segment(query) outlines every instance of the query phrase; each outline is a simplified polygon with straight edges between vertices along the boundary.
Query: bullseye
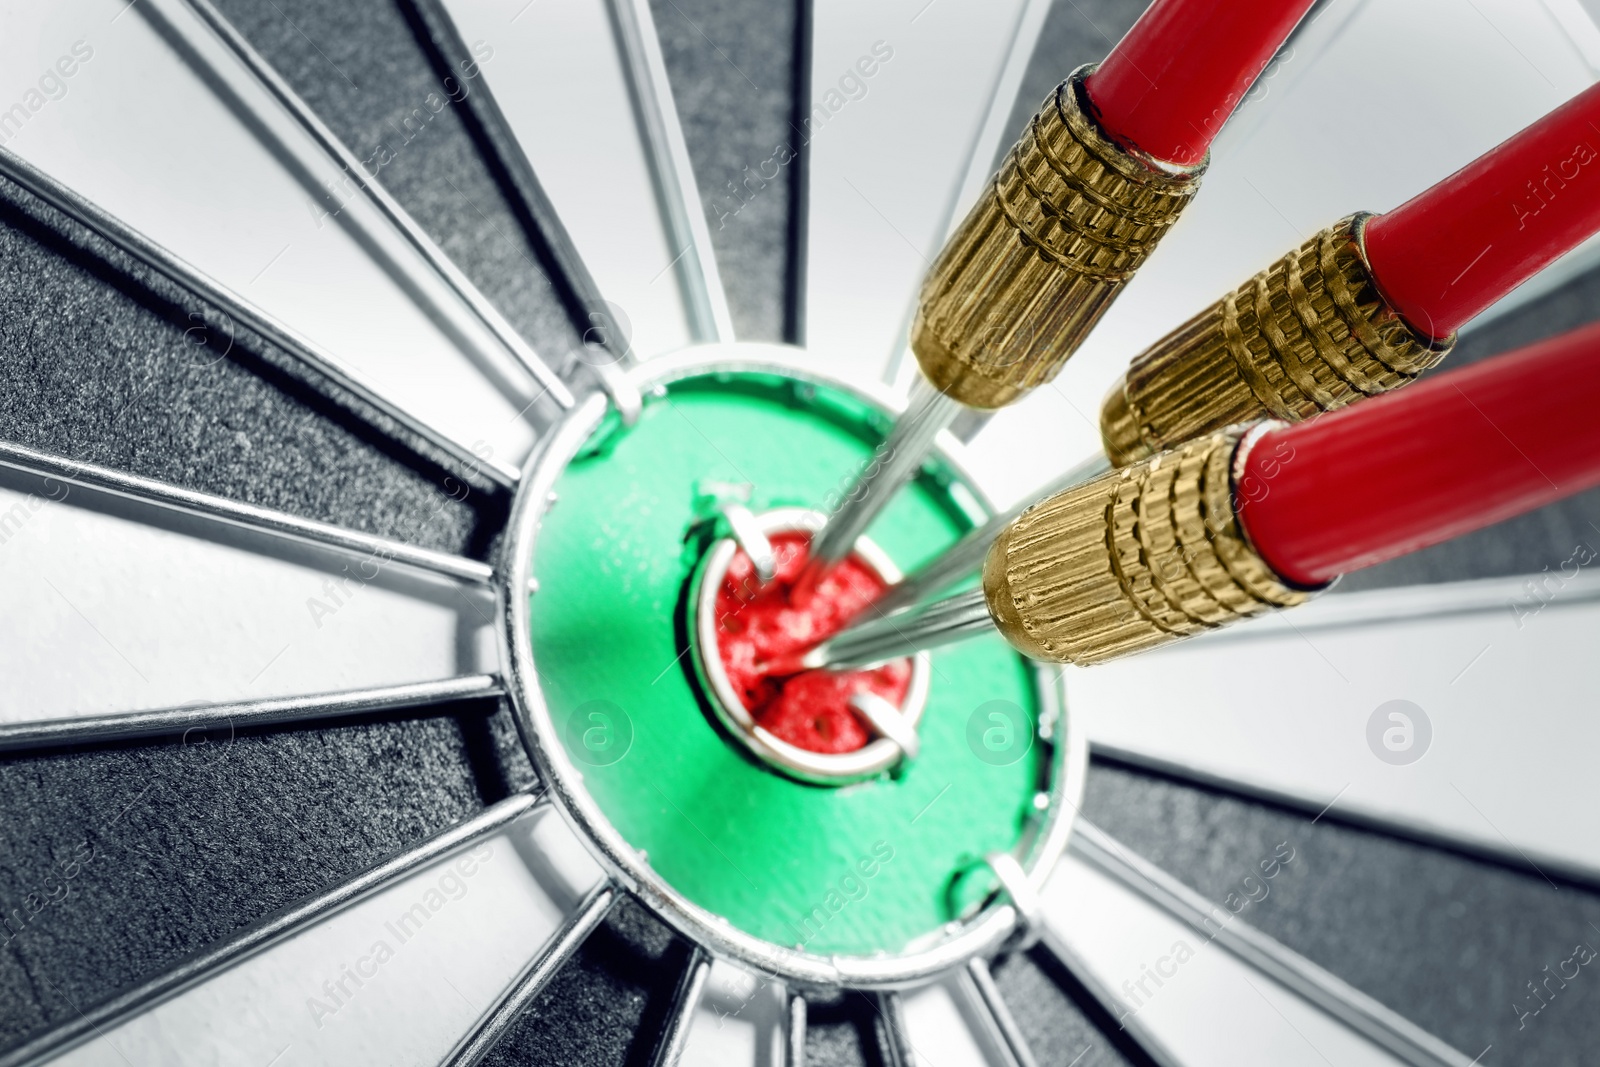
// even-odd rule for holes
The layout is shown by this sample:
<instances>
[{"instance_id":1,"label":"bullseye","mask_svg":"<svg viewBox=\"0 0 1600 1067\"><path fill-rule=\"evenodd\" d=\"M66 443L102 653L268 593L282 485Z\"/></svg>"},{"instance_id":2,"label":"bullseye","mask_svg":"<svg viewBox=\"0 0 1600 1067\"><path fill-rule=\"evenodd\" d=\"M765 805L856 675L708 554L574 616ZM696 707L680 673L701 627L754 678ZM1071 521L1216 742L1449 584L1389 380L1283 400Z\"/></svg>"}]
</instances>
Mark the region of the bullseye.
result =
<instances>
[{"instance_id":1,"label":"bullseye","mask_svg":"<svg viewBox=\"0 0 1600 1067\"><path fill-rule=\"evenodd\" d=\"M773 666L832 634L880 594L887 584L857 557L850 557L831 572L803 607L791 598L794 581L808 560L807 539L799 534L783 534L772 539L779 567L772 583L758 584L755 569L746 552L737 551L726 569L716 602L719 656L725 672L758 722L791 742L816 752L844 752L862 748L869 740L865 726L840 723L839 729L801 729L802 722L833 721L844 709L848 695L865 688L897 704L904 700L910 676L910 660L901 659L871 670L781 675ZM820 683L842 690L838 693L821 691Z\"/></svg>"},{"instance_id":2,"label":"bullseye","mask_svg":"<svg viewBox=\"0 0 1600 1067\"><path fill-rule=\"evenodd\" d=\"M928 692L928 656L901 657L860 670L795 672L792 665L798 655L860 614L882 590L900 578L893 561L868 538L859 538L853 554L828 572L801 603L792 591L807 568L812 532L823 523L822 514L802 509L776 509L752 520L768 540L776 566L772 581L762 584L747 549L738 544L739 530L714 544L697 574L691 596L693 651L702 688L722 726L756 758L784 773L815 784L847 784L898 767L907 749L877 725L850 705L859 693L879 697L891 707L905 729L915 733Z\"/></svg>"},{"instance_id":3,"label":"bullseye","mask_svg":"<svg viewBox=\"0 0 1600 1067\"><path fill-rule=\"evenodd\" d=\"M875 615L864 603L987 517L987 511L949 438L797 608L787 597L841 474L869 463L899 405L887 393L818 373L792 348L745 344L688 349L628 372L644 401L638 421L628 426L599 395L575 409L525 471L513 519L503 637L513 669L512 696L525 738L555 799L613 869L677 929L720 954L798 982L890 986L1005 942L1017 919L983 857L1008 852L1036 879L1060 856L1081 791L1087 752L1062 707L1057 673L1028 664L995 635L844 672L772 670L773 662L856 618ZM880 845L886 855L869 895L817 921L828 887L810 874L845 868ZM1014 759L996 761L973 749L970 723L995 701L1005 702L1025 740Z\"/></svg>"}]
</instances>

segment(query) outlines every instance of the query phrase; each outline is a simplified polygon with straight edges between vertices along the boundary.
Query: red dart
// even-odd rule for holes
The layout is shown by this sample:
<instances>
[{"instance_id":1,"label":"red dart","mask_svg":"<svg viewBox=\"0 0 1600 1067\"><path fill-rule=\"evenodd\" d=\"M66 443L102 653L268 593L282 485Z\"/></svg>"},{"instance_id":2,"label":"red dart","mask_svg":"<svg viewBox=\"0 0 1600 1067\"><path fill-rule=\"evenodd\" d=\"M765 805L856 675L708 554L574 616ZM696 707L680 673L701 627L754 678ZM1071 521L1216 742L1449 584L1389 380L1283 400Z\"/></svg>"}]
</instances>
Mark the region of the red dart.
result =
<instances>
[{"instance_id":1,"label":"red dart","mask_svg":"<svg viewBox=\"0 0 1600 1067\"><path fill-rule=\"evenodd\" d=\"M1600 323L1305 422L1221 430L1044 498L1008 524L992 545L984 565L982 587L895 616L850 626L804 654L802 666L843 669L876 663L994 629L1031 658L1088 666L1141 652L1271 611L1294 607L1338 575L1423 549L1600 484Z\"/></svg>"},{"instance_id":2,"label":"red dart","mask_svg":"<svg viewBox=\"0 0 1600 1067\"><path fill-rule=\"evenodd\" d=\"M1258 438L1234 466L1239 518L1254 547L1280 576L1304 586L1316 586L1341 574L1445 541L1600 484L1600 323L1450 373L1433 376L1412 387L1296 425L1277 427Z\"/></svg>"},{"instance_id":3,"label":"red dart","mask_svg":"<svg viewBox=\"0 0 1600 1067\"><path fill-rule=\"evenodd\" d=\"M1600 228L1600 85L1596 85L1405 204L1366 223L1364 246L1378 287L1407 322L1437 339L1445 337Z\"/></svg>"},{"instance_id":4,"label":"red dart","mask_svg":"<svg viewBox=\"0 0 1600 1067\"><path fill-rule=\"evenodd\" d=\"M1196 193L1211 139L1313 0L1156 0L1102 65L1087 75L1081 67L1052 92L933 264L922 285L908 339L921 371L910 404L875 459L850 482L811 544L812 568L795 584L794 599L804 604L822 574L848 556L852 544L925 458L938 431L955 420L961 405L982 410L999 410L1053 379Z\"/></svg>"},{"instance_id":5,"label":"red dart","mask_svg":"<svg viewBox=\"0 0 1600 1067\"><path fill-rule=\"evenodd\" d=\"M1150 6L1087 81L1086 90L1106 131L1125 145L1163 162L1188 166L1202 162L1214 137L1274 54L1312 4L1312 0L1232 0L1220 4L1210 0L1159 0Z\"/></svg>"},{"instance_id":6,"label":"red dart","mask_svg":"<svg viewBox=\"0 0 1600 1067\"><path fill-rule=\"evenodd\" d=\"M1120 467L1230 425L1271 417L1295 422L1407 385L1445 358L1455 341L1455 330L1600 229L1600 90L1597 84L1462 169L1385 215L1346 218L1323 230L1206 308L1134 359L1108 394L1100 413L1107 458Z\"/></svg>"}]
</instances>

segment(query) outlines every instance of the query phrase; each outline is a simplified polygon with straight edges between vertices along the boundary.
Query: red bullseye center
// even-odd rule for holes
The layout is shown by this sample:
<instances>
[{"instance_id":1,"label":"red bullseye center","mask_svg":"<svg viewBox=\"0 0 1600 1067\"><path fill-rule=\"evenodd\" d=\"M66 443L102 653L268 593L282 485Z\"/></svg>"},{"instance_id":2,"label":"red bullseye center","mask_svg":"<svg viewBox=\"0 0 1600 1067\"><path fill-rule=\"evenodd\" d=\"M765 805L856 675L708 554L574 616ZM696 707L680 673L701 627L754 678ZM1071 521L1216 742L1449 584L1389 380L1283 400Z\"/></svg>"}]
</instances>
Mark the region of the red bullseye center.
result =
<instances>
[{"instance_id":1,"label":"red bullseye center","mask_svg":"<svg viewBox=\"0 0 1600 1067\"><path fill-rule=\"evenodd\" d=\"M790 594L808 559L809 535L782 532L770 538L778 564L775 579L762 586L747 553L737 550L726 571L716 599L718 654L729 682L759 725L783 741L814 753L839 754L860 750L874 737L848 703L853 694L870 691L898 707L904 704L911 677L911 660L901 659L873 669L839 672L818 670L785 675L772 674L771 664L786 662L839 630L883 591L887 583L854 556L835 566L817 585L803 606L793 602Z\"/></svg>"}]
</instances>

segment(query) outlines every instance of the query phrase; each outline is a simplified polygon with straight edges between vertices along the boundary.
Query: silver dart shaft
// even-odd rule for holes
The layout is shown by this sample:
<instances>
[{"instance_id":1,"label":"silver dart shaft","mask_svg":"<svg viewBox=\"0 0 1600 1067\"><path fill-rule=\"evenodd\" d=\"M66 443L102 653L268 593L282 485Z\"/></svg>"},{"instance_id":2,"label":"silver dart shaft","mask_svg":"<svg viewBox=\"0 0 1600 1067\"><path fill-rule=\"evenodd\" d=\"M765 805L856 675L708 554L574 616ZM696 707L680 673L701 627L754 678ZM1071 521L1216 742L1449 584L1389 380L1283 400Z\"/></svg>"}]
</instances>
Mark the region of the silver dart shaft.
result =
<instances>
[{"instance_id":1,"label":"silver dart shaft","mask_svg":"<svg viewBox=\"0 0 1600 1067\"><path fill-rule=\"evenodd\" d=\"M1009 510L994 516L965 535L945 552L886 590L872 605L872 609L886 615L910 608L980 570L991 545L1002 530L1035 503L1107 472L1111 467L1105 456L1100 453L1075 465L1038 493L1029 496Z\"/></svg>"},{"instance_id":2,"label":"silver dart shaft","mask_svg":"<svg viewBox=\"0 0 1600 1067\"><path fill-rule=\"evenodd\" d=\"M800 669L847 670L865 668L931 648L955 642L992 629L994 625L982 589L974 589L930 604L918 610L854 625L845 629L806 653L799 662Z\"/></svg>"},{"instance_id":3,"label":"silver dart shaft","mask_svg":"<svg viewBox=\"0 0 1600 1067\"><path fill-rule=\"evenodd\" d=\"M865 529L899 489L917 472L939 434L956 417L962 406L919 377L906 412L896 422L889 435L855 479L812 542L809 570L819 574L846 558Z\"/></svg>"}]
</instances>

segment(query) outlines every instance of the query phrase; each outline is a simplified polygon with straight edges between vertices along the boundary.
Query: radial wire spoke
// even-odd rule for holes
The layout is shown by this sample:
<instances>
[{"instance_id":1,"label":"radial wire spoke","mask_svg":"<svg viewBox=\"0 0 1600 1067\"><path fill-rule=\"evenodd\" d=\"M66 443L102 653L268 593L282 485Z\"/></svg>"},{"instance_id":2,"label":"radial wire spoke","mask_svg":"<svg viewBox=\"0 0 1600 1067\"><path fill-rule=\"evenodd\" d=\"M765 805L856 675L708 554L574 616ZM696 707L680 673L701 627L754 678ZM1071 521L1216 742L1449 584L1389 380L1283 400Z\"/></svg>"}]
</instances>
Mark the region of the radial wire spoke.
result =
<instances>
[{"instance_id":1,"label":"radial wire spoke","mask_svg":"<svg viewBox=\"0 0 1600 1067\"><path fill-rule=\"evenodd\" d=\"M422 682L389 687L230 703L184 705L180 707L103 715L80 716L35 722L0 722L0 752L80 744L223 729L232 731L291 722L324 721L341 717L494 697L503 694L503 685L496 675L480 674L434 682Z\"/></svg>"},{"instance_id":2,"label":"radial wire spoke","mask_svg":"<svg viewBox=\"0 0 1600 1067\"><path fill-rule=\"evenodd\" d=\"M420 7L442 51L452 50L451 37L467 43L493 96L480 107L488 132L520 190L541 189L554 215L536 201L528 205L529 215L544 222L546 240L559 248L569 241L588 268L593 284L608 306L588 308L587 339L643 358L696 341L732 340L731 321L711 248L709 234L646 0L583 0L559 5L527 4L518 0L422 0ZM491 129L502 121L509 136Z\"/></svg>"},{"instance_id":3,"label":"radial wire spoke","mask_svg":"<svg viewBox=\"0 0 1600 1067\"><path fill-rule=\"evenodd\" d=\"M469 71L480 84L466 93L462 101L478 131L481 150L489 155L523 215L523 225L528 228L555 270L554 282L576 323L585 330L590 326L589 315L604 308L604 300L593 276L578 251L520 145L505 114L481 74L479 59L468 45L440 0L403 0L422 27L437 63L450 70L452 78L465 78Z\"/></svg>"},{"instance_id":4,"label":"radial wire spoke","mask_svg":"<svg viewBox=\"0 0 1600 1067\"><path fill-rule=\"evenodd\" d=\"M1003 1034L1001 1021L973 985L972 975L962 967L931 984L880 998L881 1025L886 1037L892 1028L898 1037L899 1054L906 1062L925 1067L1034 1067L1031 1058L1019 1059Z\"/></svg>"},{"instance_id":5,"label":"radial wire spoke","mask_svg":"<svg viewBox=\"0 0 1600 1067\"><path fill-rule=\"evenodd\" d=\"M1234 920L1232 915L1133 852L1086 820L1076 825L1073 852L1101 872L1111 876L1170 915L1188 924L1194 931L1333 1016L1408 1063L1461 1065L1466 1058L1436 1037L1244 922Z\"/></svg>"},{"instance_id":6,"label":"radial wire spoke","mask_svg":"<svg viewBox=\"0 0 1600 1067\"><path fill-rule=\"evenodd\" d=\"M178 487L166 483L52 455L0 440L0 466L44 476L53 485L57 479L89 490L112 494L273 536L345 550L435 573L442 576L486 586L493 578L493 569L488 564L272 510ZM64 500L71 490L63 488L57 500Z\"/></svg>"},{"instance_id":7,"label":"radial wire spoke","mask_svg":"<svg viewBox=\"0 0 1600 1067\"><path fill-rule=\"evenodd\" d=\"M346 712L372 700L391 706L405 698L392 690L422 683L424 700L447 699L457 685L479 692L483 675L498 673L491 628L494 607L485 564L10 446L0 446L0 577L9 610L29 623L0 645L0 722L18 727L22 738L114 728L101 719L134 711L150 714L122 725L140 730L208 715L207 708L252 719Z\"/></svg>"},{"instance_id":8,"label":"radial wire spoke","mask_svg":"<svg viewBox=\"0 0 1600 1067\"><path fill-rule=\"evenodd\" d=\"M302 359L310 357L331 375L415 429L436 428L463 462L481 454L502 471L515 470L528 452L541 422L552 418L561 392L534 381L458 291L452 288L352 175L184 0L86 0L81 4L17 8L10 33L0 40L0 63L12 70L48 66L76 41L82 46L69 93L26 122L4 146L76 196L75 214L120 220L125 244L187 288L218 297L217 309L189 308L211 331L230 337L237 318ZM194 165L198 145L226 167Z\"/></svg>"},{"instance_id":9,"label":"radial wire spoke","mask_svg":"<svg viewBox=\"0 0 1600 1067\"><path fill-rule=\"evenodd\" d=\"M441 428L395 402L379 386L273 316L56 180L10 151L0 147L0 174L166 277L198 299L251 330L397 422L470 471L480 472L502 487L515 487L519 471L505 462L481 457Z\"/></svg>"},{"instance_id":10,"label":"radial wire spoke","mask_svg":"<svg viewBox=\"0 0 1600 1067\"><path fill-rule=\"evenodd\" d=\"M692 332L697 341L734 341L734 331L685 139L680 125L649 0L610 0L631 82L663 213L676 247L686 249L676 267L689 305Z\"/></svg>"},{"instance_id":11,"label":"radial wire spoke","mask_svg":"<svg viewBox=\"0 0 1600 1067\"><path fill-rule=\"evenodd\" d=\"M686 1047L695 1014L699 1007L701 998L711 967L711 962L707 953L698 946L691 950L685 969L675 990L667 1021L651 1062L652 1067L678 1067Z\"/></svg>"},{"instance_id":12,"label":"radial wire spoke","mask_svg":"<svg viewBox=\"0 0 1600 1067\"><path fill-rule=\"evenodd\" d=\"M784 1062L788 1009L787 997L783 984L719 960L712 962L687 1024L688 1031L681 1048L679 1067L757 1067Z\"/></svg>"},{"instance_id":13,"label":"radial wire spoke","mask_svg":"<svg viewBox=\"0 0 1600 1067\"><path fill-rule=\"evenodd\" d=\"M1046 19L1052 7L1053 0L1025 0L1008 51L988 99L987 110L974 140L958 190L948 208L944 226L945 239L953 233L982 191L994 177L996 156L1014 133L1009 123L1023 81L1032 60ZM888 369L886 379L902 383L906 388L917 369L908 349L902 349ZM967 438L992 415L971 410L958 423L960 436Z\"/></svg>"},{"instance_id":14,"label":"radial wire spoke","mask_svg":"<svg viewBox=\"0 0 1600 1067\"><path fill-rule=\"evenodd\" d=\"M1044 946L1064 964L1158 1063L1262 1065L1313 1063L1468 1067L1470 1059L1246 924L1221 904L1213 905L1164 876L1099 830L1079 820L1068 855L1046 886L1043 896Z\"/></svg>"},{"instance_id":15,"label":"radial wire spoke","mask_svg":"<svg viewBox=\"0 0 1600 1067\"><path fill-rule=\"evenodd\" d=\"M806 1060L807 1015L807 1001L803 994L791 991L788 996L783 1067L804 1067Z\"/></svg>"},{"instance_id":16,"label":"radial wire spoke","mask_svg":"<svg viewBox=\"0 0 1600 1067\"><path fill-rule=\"evenodd\" d=\"M1590 667L1592 636L1600 625L1600 580L1572 565L1534 575L1328 595L1281 617L1191 641L1129 663L1066 671L1067 692L1096 752L1234 792L1270 798L1311 814L1354 821L1472 853L1483 854L1536 873L1600 881L1600 815L1591 799L1589 757L1600 745L1600 727L1592 711L1600 699L1600 679Z\"/></svg>"},{"instance_id":17,"label":"radial wire spoke","mask_svg":"<svg viewBox=\"0 0 1600 1067\"><path fill-rule=\"evenodd\" d=\"M807 201L803 211L803 340L816 359L829 368L859 377L881 378L903 346L907 316L921 280L973 186L973 168L988 172L1004 120L992 116L1009 111L1022 69L1042 22L1043 4L1021 0L982 4L956 4L909 0L864 5L847 0L813 0L809 91L793 134L806 156Z\"/></svg>"},{"instance_id":18,"label":"radial wire spoke","mask_svg":"<svg viewBox=\"0 0 1600 1067\"><path fill-rule=\"evenodd\" d=\"M984 1033L994 1051L997 1067L1037 1067L1036 1062L999 992L986 962L979 957L968 961L966 979L959 984L968 994L969 1005L982 1021Z\"/></svg>"},{"instance_id":19,"label":"radial wire spoke","mask_svg":"<svg viewBox=\"0 0 1600 1067\"><path fill-rule=\"evenodd\" d=\"M0 1058L3 1067L49 1062L94 1064L247 1062L265 1064L293 1049L293 1062L350 1065L440 1062L511 997L525 993L531 978L552 971L580 941L579 926L593 926L601 897L609 897L599 870L553 809L521 794L326 893L301 903Z\"/></svg>"},{"instance_id":20,"label":"radial wire spoke","mask_svg":"<svg viewBox=\"0 0 1600 1067\"><path fill-rule=\"evenodd\" d=\"M1008 126L1021 85L1034 57L1038 41L1054 0L1026 0L1017 19L1005 57L986 100L987 109L972 145L958 192L952 202L945 221L946 236L953 233L970 207L994 177L996 156L1015 132Z\"/></svg>"},{"instance_id":21,"label":"radial wire spoke","mask_svg":"<svg viewBox=\"0 0 1600 1067\"><path fill-rule=\"evenodd\" d=\"M367 173L358 157L344 145L264 59L208 0L186 0L192 8L329 156L333 157L446 284L483 322L496 339L547 391L556 404L569 409L575 400L562 380L418 224L373 176Z\"/></svg>"},{"instance_id":22,"label":"radial wire spoke","mask_svg":"<svg viewBox=\"0 0 1600 1067\"><path fill-rule=\"evenodd\" d=\"M604 918L619 897L616 887L607 882L595 886L582 904L568 918L559 931L530 963L468 1037L463 1040L443 1062L446 1067L471 1067L483 1058L580 947L585 939Z\"/></svg>"},{"instance_id":23,"label":"radial wire spoke","mask_svg":"<svg viewBox=\"0 0 1600 1067\"><path fill-rule=\"evenodd\" d=\"M881 1043L881 1050L886 1067L918 1067L918 1061L911 1043L901 994L892 991L878 994L876 998L879 1015L877 1032Z\"/></svg>"},{"instance_id":24,"label":"radial wire spoke","mask_svg":"<svg viewBox=\"0 0 1600 1067\"><path fill-rule=\"evenodd\" d=\"M1157 1067L1190 1067L1190 1061L1180 1059L1164 1042L1154 1029L1137 1017L1130 1017L1126 1008L1107 982L1107 976L1096 971L1062 938L1047 928L1043 933L1034 951L1047 955L1050 967L1059 967L1067 978L1091 998L1099 1012L1104 1012L1124 1041L1130 1043L1141 1057ZM1231 1062L1213 1055L1212 1059L1199 1059L1200 1063L1226 1063Z\"/></svg>"}]
</instances>

